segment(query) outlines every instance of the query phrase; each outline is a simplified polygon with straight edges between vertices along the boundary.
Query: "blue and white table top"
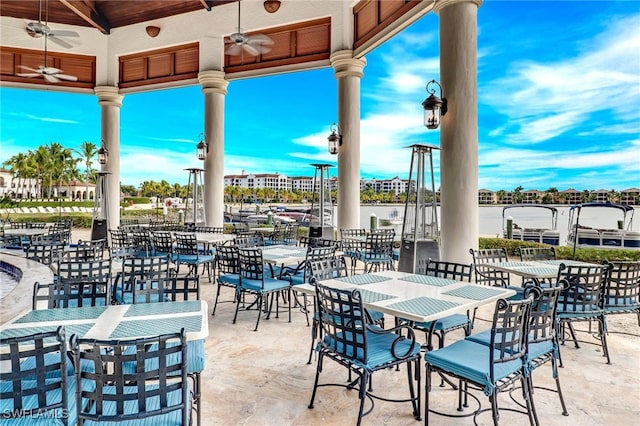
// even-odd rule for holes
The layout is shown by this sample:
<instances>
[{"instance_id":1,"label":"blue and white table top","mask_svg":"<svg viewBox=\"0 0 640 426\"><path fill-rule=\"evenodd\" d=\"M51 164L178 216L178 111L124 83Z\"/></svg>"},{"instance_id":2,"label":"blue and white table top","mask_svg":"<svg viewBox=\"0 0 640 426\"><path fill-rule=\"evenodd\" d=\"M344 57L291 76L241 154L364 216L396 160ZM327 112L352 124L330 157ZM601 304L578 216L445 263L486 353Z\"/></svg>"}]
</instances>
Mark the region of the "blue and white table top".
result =
<instances>
[{"instance_id":1,"label":"blue and white table top","mask_svg":"<svg viewBox=\"0 0 640 426\"><path fill-rule=\"evenodd\" d=\"M470 309L515 295L515 291L510 289L485 286L464 282L396 271L383 271L367 274L357 275L322 281L323 285L341 289L360 290L364 306L396 317L419 322L426 322L436 320L455 313L463 313ZM300 291L311 295L315 295L315 288L309 284L295 286L296 291Z\"/></svg>"}]
</instances>

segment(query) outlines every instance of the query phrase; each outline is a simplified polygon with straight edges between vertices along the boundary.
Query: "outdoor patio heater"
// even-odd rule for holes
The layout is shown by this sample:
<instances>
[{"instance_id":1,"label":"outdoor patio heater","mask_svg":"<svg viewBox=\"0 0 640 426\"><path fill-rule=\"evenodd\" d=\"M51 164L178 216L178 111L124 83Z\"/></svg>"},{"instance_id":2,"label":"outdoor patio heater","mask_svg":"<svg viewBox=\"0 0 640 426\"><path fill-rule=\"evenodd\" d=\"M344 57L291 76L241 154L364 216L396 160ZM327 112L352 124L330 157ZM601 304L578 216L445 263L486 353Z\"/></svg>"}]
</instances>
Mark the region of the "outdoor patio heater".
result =
<instances>
[{"instance_id":1,"label":"outdoor patio heater","mask_svg":"<svg viewBox=\"0 0 640 426\"><path fill-rule=\"evenodd\" d=\"M187 195L185 204L186 208L185 213L185 225L204 225L205 223L204 205L203 194L203 175L204 169L198 168L188 168L189 176L187 190Z\"/></svg>"},{"instance_id":2,"label":"outdoor patio heater","mask_svg":"<svg viewBox=\"0 0 640 426\"><path fill-rule=\"evenodd\" d=\"M107 239L108 218L109 208L107 185L107 176L111 172L99 171L97 174L96 186L94 202L92 226L91 231L91 240Z\"/></svg>"},{"instance_id":3,"label":"outdoor patio heater","mask_svg":"<svg viewBox=\"0 0 640 426\"><path fill-rule=\"evenodd\" d=\"M440 253L439 230L433 164L433 150L439 150L438 146L425 144L414 144L409 147L413 149L406 193L406 198L401 238L401 243L398 270L403 272L418 273L424 273L428 259L440 260Z\"/></svg>"},{"instance_id":4,"label":"outdoor patio heater","mask_svg":"<svg viewBox=\"0 0 640 426\"><path fill-rule=\"evenodd\" d=\"M328 169L333 166L329 164L311 164L315 169L313 184L313 191L309 234L310 237L327 239L331 240L335 240L335 233L333 215L333 207L331 197L331 192L328 186Z\"/></svg>"}]
</instances>

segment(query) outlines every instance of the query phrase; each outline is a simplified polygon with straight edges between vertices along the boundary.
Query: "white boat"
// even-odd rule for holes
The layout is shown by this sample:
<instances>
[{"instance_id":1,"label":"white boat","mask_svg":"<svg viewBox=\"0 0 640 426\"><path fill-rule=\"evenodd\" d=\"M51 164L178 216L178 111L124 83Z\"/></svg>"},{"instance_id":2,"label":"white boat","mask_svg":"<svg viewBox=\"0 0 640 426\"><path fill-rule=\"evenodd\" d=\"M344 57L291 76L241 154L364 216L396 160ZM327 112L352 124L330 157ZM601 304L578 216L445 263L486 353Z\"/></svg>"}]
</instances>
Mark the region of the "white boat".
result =
<instances>
[{"instance_id":1,"label":"white boat","mask_svg":"<svg viewBox=\"0 0 640 426\"><path fill-rule=\"evenodd\" d=\"M516 204L503 207L503 238L509 238L508 224L510 219L512 224L511 231L511 238L516 240L536 242L557 246L560 244L560 234L557 228L558 209L552 206L540 204ZM527 218L527 208L529 213L535 213L530 209L535 209L538 211L545 208L550 214L550 223L549 227L533 227L524 222ZM517 216L516 220L511 216L512 214ZM534 217L538 215L532 214Z\"/></svg>"},{"instance_id":2,"label":"white boat","mask_svg":"<svg viewBox=\"0 0 640 426\"><path fill-rule=\"evenodd\" d=\"M397 208L394 208L389 214L387 218L383 218L379 221L381 221L381 225L385 226L394 225L402 225L403 221L403 217L401 217Z\"/></svg>"},{"instance_id":3,"label":"white boat","mask_svg":"<svg viewBox=\"0 0 640 426\"><path fill-rule=\"evenodd\" d=\"M607 248L640 249L640 232L632 230L634 209L632 206L609 203L583 203L571 207L569 211L569 227L568 231L567 244L571 246L583 248ZM612 221L617 221L616 226L608 228L594 228L589 225L589 209L609 209L611 213L610 217Z\"/></svg>"}]
</instances>

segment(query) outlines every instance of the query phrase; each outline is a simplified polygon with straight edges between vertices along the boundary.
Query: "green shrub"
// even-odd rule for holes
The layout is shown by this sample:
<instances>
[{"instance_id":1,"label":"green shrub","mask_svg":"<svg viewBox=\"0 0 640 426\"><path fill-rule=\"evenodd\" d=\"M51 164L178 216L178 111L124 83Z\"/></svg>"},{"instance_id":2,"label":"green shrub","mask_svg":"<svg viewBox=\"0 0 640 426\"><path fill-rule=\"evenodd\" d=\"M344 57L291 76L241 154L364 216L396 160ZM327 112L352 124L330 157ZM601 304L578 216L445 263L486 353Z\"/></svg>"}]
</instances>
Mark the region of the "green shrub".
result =
<instances>
[{"instance_id":1,"label":"green shrub","mask_svg":"<svg viewBox=\"0 0 640 426\"><path fill-rule=\"evenodd\" d=\"M574 257L573 247L565 246L557 246L556 251L558 259L571 259L594 263L601 263L605 261L640 261L640 250L614 249L580 248L576 248ZM537 243L501 238L479 238L479 248L483 249L498 248L506 247L509 256L519 256L517 249L519 247L546 247L547 245Z\"/></svg>"}]
</instances>

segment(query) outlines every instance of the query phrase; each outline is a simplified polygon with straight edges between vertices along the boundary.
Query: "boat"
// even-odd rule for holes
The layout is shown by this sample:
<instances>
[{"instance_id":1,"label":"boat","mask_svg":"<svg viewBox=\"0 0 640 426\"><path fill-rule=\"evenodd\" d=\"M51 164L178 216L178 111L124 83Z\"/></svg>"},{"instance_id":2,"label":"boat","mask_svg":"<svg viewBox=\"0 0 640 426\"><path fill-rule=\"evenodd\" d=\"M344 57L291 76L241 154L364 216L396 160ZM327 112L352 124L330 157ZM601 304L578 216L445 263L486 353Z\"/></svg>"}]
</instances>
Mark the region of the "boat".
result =
<instances>
[{"instance_id":1,"label":"boat","mask_svg":"<svg viewBox=\"0 0 640 426\"><path fill-rule=\"evenodd\" d=\"M634 209L632 206L609 203L603 203L593 202L589 203L578 204L570 207L569 214L567 244L574 247L587 248L605 248L640 249L640 232L632 230ZM589 225L589 211L594 209L607 209L612 213L608 217L617 222L615 227L603 228L594 228ZM602 217L601 213L598 217Z\"/></svg>"},{"instance_id":2,"label":"boat","mask_svg":"<svg viewBox=\"0 0 640 426\"><path fill-rule=\"evenodd\" d=\"M402 225L403 221L403 217L401 217L397 208L393 208L389 214L387 218L381 218L380 220L380 224L384 226L395 225Z\"/></svg>"},{"instance_id":3,"label":"boat","mask_svg":"<svg viewBox=\"0 0 640 426\"><path fill-rule=\"evenodd\" d=\"M560 243L560 234L557 228L558 209L552 206L540 204L515 204L513 205L505 206L502 213L503 221L503 238L509 238L509 221L511 221L511 239L535 242L558 246ZM533 227L524 222L538 216L538 212L546 209L550 217L550 222L549 227ZM517 215L516 220L511 215Z\"/></svg>"}]
</instances>

